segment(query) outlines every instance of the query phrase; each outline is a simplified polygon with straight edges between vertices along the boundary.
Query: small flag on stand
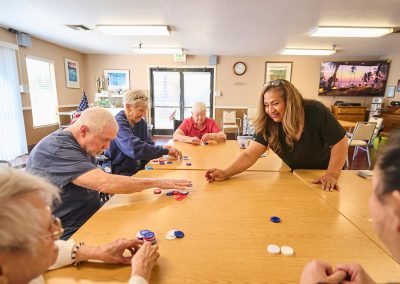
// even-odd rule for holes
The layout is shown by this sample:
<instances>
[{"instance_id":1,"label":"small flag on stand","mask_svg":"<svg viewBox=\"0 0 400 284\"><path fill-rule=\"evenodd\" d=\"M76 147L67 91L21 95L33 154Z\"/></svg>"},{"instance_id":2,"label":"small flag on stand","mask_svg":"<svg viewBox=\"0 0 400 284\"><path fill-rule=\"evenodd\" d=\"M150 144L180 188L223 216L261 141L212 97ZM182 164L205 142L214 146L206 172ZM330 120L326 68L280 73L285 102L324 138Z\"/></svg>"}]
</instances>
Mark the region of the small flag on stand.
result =
<instances>
[{"instance_id":1,"label":"small flag on stand","mask_svg":"<svg viewBox=\"0 0 400 284\"><path fill-rule=\"evenodd\" d=\"M71 124L75 123L80 116L83 111L88 108L89 108L89 105L88 100L86 96L85 92L83 92L83 96L82 97L79 105L75 113L74 114L70 124L73 125Z\"/></svg>"}]
</instances>

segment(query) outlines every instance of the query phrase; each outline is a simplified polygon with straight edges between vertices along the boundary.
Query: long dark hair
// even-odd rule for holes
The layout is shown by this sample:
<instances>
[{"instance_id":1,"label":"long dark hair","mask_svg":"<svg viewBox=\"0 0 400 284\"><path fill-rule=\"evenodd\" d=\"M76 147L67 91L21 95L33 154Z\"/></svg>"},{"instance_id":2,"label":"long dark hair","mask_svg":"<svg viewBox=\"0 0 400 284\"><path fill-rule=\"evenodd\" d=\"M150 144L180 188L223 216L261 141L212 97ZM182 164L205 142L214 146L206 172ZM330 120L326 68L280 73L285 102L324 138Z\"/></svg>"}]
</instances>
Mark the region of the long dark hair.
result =
<instances>
[{"instance_id":1,"label":"long dark hair","mask_svg":"<svg viewBox=\"0 0 400 284\"><path fill-rule=\"evenodd\" d=\"M268 83L263 89L259 100L258 115L254 122L255 132L263 135L264 139L267 140L266 131L268 129L270 135L268 141L269 146L276 152L281 152L282 146L279 142L278 123L273 121L265 111L264 102L264 94L270 91L276 91L281 94L286 103L286 109L281 123L286 134L286 142L289 147L293 147L293 141L298 132L304 125L304 100L302 96L295 86L288 81L284 80L276 80Z\"/></svg>"}]
</instances>

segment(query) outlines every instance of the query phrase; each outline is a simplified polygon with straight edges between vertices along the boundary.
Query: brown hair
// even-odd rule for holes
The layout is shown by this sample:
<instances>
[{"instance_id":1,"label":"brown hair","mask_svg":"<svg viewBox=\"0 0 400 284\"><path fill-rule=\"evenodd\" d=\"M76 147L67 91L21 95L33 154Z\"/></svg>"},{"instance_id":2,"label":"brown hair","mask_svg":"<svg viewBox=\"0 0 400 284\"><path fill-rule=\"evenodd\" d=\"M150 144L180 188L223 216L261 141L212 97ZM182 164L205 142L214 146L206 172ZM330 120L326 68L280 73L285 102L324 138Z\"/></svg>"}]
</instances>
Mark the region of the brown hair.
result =
<instances>
[{"instance_id":1,"label":"brown hair","mask_svg":"<svg viewBox=\"0 0 400 284\"><path fill-rule=\"evenodd\" d=\"M304 125L304 103L305 101L297 88L288 81L284 80L276 80L268 83L263 89L259 101L258 116L254 122L255 132L262 135L272 149L276 152L280 152L282 149L282 145L280 145L278 137L278 123L273 121L265 111L264 98L265 93L270 91L275 92L279 92L285 101L286 103L286 109L281 124L282 122L283 129L286 134L286 142L289 147L293 147L293 141L298 132ZM267 137L266 129L269 133L269 137Z\"/></svg>"}]
</instances>

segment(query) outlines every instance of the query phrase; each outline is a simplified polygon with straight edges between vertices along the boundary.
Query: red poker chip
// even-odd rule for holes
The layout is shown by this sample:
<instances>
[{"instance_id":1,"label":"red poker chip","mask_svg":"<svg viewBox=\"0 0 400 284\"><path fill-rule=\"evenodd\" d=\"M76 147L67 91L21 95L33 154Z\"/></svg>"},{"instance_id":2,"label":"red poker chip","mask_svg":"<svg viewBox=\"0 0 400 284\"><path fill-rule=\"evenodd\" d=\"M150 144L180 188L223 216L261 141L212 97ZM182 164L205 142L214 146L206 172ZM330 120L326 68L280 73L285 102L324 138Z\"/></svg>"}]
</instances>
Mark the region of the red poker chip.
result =
<instances>
[{"instance_id":1,"label":"red poker chip","mask_svg":"<svg viewBox=\"0 0 400 284\"><path fill-rule=\"evenodd\" d=\"M175 199L178 201L180 201L184 199L184 198L178 195L174 197L176 198Z\"/></svg>"},{"instance_id":2,"label":"red poker chip","mask_svg":"<svg viewBox=\"0 0 400 284\"><path fill-rule=\"evenodd\" d=\"M180 193L181 192L175 190L171 193L173 193L173 195L179 195Z\"/></svg>"},{"instance_id":3,"label":"red poker chip","mask_svg":"<svg viewBox=\"0 0 400 284\"><path fill-rule=\"evenodd\" d=\"M161 194L161 189L155 189L154 192L154 194Z\"/></svg>"}]
</instances>

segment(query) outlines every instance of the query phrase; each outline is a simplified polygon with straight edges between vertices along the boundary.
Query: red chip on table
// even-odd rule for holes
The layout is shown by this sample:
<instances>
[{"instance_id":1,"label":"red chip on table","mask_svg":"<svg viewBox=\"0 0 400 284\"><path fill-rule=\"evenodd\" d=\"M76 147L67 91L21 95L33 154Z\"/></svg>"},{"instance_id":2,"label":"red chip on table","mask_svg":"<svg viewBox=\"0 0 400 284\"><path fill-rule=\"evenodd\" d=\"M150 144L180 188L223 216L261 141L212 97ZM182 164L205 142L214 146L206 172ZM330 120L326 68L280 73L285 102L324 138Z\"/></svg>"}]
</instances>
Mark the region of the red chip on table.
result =
<instances>
[{"instance_id":1,"label":"red chip on table","mask_svg":"<svg viewBox=\"0 0 400 284\"><path fill-rule=\"evenodd\" d=\"M161 194L161 189L155 189L154 192L154 194Z\"/></svg>"},{"instance_id":2,"label":"red chip on table","mask_svg":"<svg viewBox=\"0 0 400 284\"><path fill-rule=\"evenodd\" d=\"M185 198L179 195L176 195L175 198L177 201L180 201L184 199Z\"/></svg>"},{"instance_id":3,"label":"red chip on table","mask_svg":"<svg viewBox=\"0 0 400 284\"><path fill-rule=\"evenodd\" d=\"M172 191L173 195L179 195L180 192L176 190Z\"/></svg>"}]
</instances>

